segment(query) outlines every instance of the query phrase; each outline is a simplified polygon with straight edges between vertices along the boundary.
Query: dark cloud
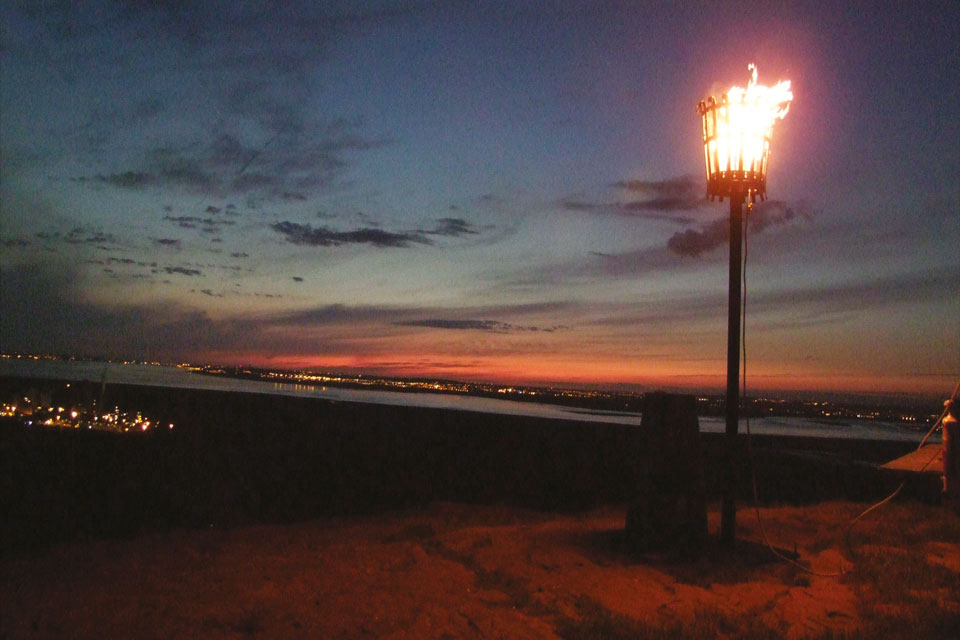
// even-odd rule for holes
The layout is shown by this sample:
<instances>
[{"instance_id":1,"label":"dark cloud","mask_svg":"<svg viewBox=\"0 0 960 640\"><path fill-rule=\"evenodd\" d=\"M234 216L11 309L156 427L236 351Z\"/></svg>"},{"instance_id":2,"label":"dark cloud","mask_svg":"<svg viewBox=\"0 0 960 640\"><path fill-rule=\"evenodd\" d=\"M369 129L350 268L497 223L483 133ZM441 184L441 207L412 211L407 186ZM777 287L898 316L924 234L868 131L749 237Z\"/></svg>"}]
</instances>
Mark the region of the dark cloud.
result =
<instances>
[{"instance_id":1,"label":"dark cloud","mask_svg":"<svg viewBox=\"0 0 960 640\"><path fill-rule=\"evenodd\" d=\"M270 191L276 187L281 181L275 176L257 172L246 172L233 178L230 183L230 188L237 192L244 192L258 190Z\"/></svg>"},{"instance_id":2,"label":"dark cloud","mask_svg":"<svg viewBox=\"0 0 960 640\"><path fill-rule=\"evenodd\" d=\"M500 332L506 332L510 325L501 322L490 320L478 320L468 319L464 320L450 319L425 319L423 320L413 320L393 323L399 326L413 326L445 329L462 330L474 330Z\"/></svg>"},{"instance_id":3,"label":"dark cloud","mask_svg":"<svg viewBox=\"0 0 960 640\"><path fill-rule=\"evenodd\" d=\"M705 190L700 179L687 175L660 181L634 180L619 181L612 183L611 187L625 190L632 193L642 194L645 198L634 203L637 208L642 208L645 204L647 208L675 210L696 208L702 204L705 199Z\"/></svg>"},{"instance_id":4,"label":"dark cloud","mask_svg":"<svg viewBox=\"0 0 960 640\"><path fill-rule=\"evenodd\" d=\"M427 318L429 319L400 321L392 323L398 326L403 326L458 330L470 330L485 331L497 333L522 332L551 332L565 328L561 325L543 328L535 326L523 326L492 320L461 319Z\"/></svg>"},{"instance_id":5,"label":"dark cloud","mask_svg":"<svg viewBox=\"0 0 960 640\"><path fill-rule=\"evenodd\" d=\"M310 194L332 185L349 165L346 154L375 149L392 143L388 138L363 136L358 132L364 123L359 119L334 118L317 124L293 123L291 117L267 123L273 134L264 142L243 142L239 136L221 132L215 135L209 143L158 147L145 155L142 168L106 176L96 176L95 182L117 187L137 188L153 184L224 196L229 193L236 195L256 194L261 198L288 201L305 201ZM263 105L258 105L248 116L263 121ZM220 213L223 209L211 205L206 208L206 213Z\"/></svg>"},{"instance_id":6,"label":"dark cloud","mask_svg":"<svg viewBox=\"0 0 960 640\"><path fill-rule=\"evenodd\" d=\"M157 149L150 153L159 169L159 174L165 184L182 187L194 191L205 192L219 185L220 181L216 174L205 168L200 159L189 157L169 149Z\"/></svg>"},{"instance_id":7,"label":"dark cloud","mask_svg":"<svg viewBox=\"0 0 960 640\"><path fill-rule=\"evenodd\" d=\"M216 214L220 213L221 209L215 206L211 205L210 205L206 207L205 212L207 213Z\"/></svg>"},{"instance_id":8,"label":"dark cloud","mask_svg":"<svg viewBox=\"0 0 960 640\"><path fill-rule=\"evenodd\" d=\"M285 314L276 318L277 322L294 327L301 327L344 323L348 324L367 323L392 324L421 321L425 318L451 318L458 321L478 317L519 317L549 313L556 314L578 307L575 303L561 302L546 302L526 304L478 306L474 307L410 307L388 306L352 306L340 304L327 305Z\"/></svg>"},{"instance_id":9,"label":"dark cloud","mask_svg":"<svg viewBox=\"0 0 960 640\"><path fill-rule=\"evenodd\" d=\"M177 266L173 267L168 266L163 269L167 274L178 274L186 276L199 276L203 274L200 270Z\"/></svg>"},{"instance_id":10,"label":"dark cloud","mask_svg":"<svg viewBox=\"0 0 960 640\"><path fill-rule=\"evenodd\" d=\"M241 320L213 321L202 312L187 310L171 305L114 305L89 303L79 293L81 278L75 266L51 261L0 270L0 342L5 349L32 352L55 352L94 356L141 357L147 353L159 359L177 359L208 350L240 347L256 328ZM262 344L269 344L267 337Z\"/></svg>"},{"instance_id":11,"label":"dark cloud","mask_svg":"<svg viewBox=\"0 0 960 640\"><path fill-rule=\"evenodd\" d=\"M287 221L283 221L270 225L273 230L285 236L287 241L293 244L312 246L338 246L344 244L369 244L376 247L387 248L393 247L400 248L409 247L412 243L419 244L432 244L430 240L417 233L394 233L374 228L360 228L350 231L335 231L325 227L314 228L308 224L300 224Z\"/></svg>"},{"instance_id":12,"label":"dark cloud","mask_svg":"<svg viewBox=\"0 0 960 640\"><path fill-rule=\"evenodd\" d=\"M699 230L689 229L673 234L667 241L667 248L671 251L682 256L697 257L704 253L721 246L729 240L729 220L721 218L702 226Z\"/></svg>"},{"instance_id":13,"label":"dark cloud","mask_svg":"<svg viewBox=\"0 0 960 640\"><path fill-rule=\"evenodd\" d=\"M704 190L701 180L692 176L687 175L665 180L619 180L609 185L615 188L646 195L653 199L668 199L687 200L703 194Z\"/></svg>"},{"instance_id":14,"label":"dark cloud","mask_svg":"<svg viewBox=\"0 0 960 640\"><path fill-rule=\"evenodd\" d=\"M641 200L632 201L625 203L621 206L622 211L626 213L653 211L664 211L668 212L677 211L685 211L697 209L704 205L707 201L703 197L691 198L669 197L655 197Z\"/></svg>"},{"instance_id":15,"label":"dark cloud","mask_svg":"<svg viewBox=\"0 0 960 640\"><path fill-rule=\"evenodd\" d=\"M129 258L123 258L109 257L104 261L97 261L101 264L116 264L132 266L136 266L154 268L158 266L156 262L151 262L139 261Z\"/></svg>"},{"instance_id":16,"label":"dark cloud","mask_svg":"<svg viewBox=\"0 0 960 640\"><path fill-rule=\"evenodd\" d=\"M434 228L430 230L422 230L421 233L432 235L448 236L455 237L470 234L478 234L472 224L461 218L444 217L437 220Z\"/></svg>"},{"instance_id":17,"label":"dark cloud","mask_svg":"<svg viewBox=\"0 0 960 640\"><path fill-rule=\"evenodd\" d=\"M791 222L799 217L809 221L814 218L806 203L798 203L794 205L788 205L785 201L775 200L768 200L756 205L753 210L747 213L746 217L750 232L760 233L772 225L781 225Z\"/></svg>"},{"instance_id":18,"label":"dark cloud","mask_svg":"<svg viewBox=\"0 0 960 640\"><path fill-rule=\"evenodd\" d=\"M286 221L276 223L270 226L275 231L285 236L288 242L299 245L318 246L338 246L344 244L368 244L383 248L405 248L413 244L433 245L428 236L434 235L452 237L477 234L472 224L461 218L441 218L436 221L436 225L430 229L421 229L413 231L393 232L378 228L378 223L369 219L365 214L358 212L357 217L371 225L362 227L349 231L336 231L324 226L315 228L309 224L303 224Z\"/></svg>"},{"instance_id":19,"label":"dark cloud","mask_svg":"<svg viewBox=\"0 0 960 640\"><path fill-rule=\"evenodd\" d=\"M0 342L8 350L74 353L78 355L150 357L163 360L177 360L240 350L246 353L360 353L371 344L369 337L361 332L347 330L361 323L387 331L395 321L429 318L489 318L505 315L516 317L565 309L568 303L548 303L467 308L433 308L329 305L306 311L212 319L202 312L179 307L175 304L126 305L88 302L80 293L81 278L75 265L50 261L0 269ZM317 334L302 328L330 326L335 337L317 339ZM218 297L227 293L211 289L194 290L198 296ZM283 296L265 292L239 293L263 299L275 299ZM524 330L501 322L500 329ZM488 325L486 331L496 330L497 325Z\"/></svg>"},{"instance_id":20,"label":"dark cloud","mask_svg":"<svg viewBox=\"0 0 960 640\"><path fill-rule=\"evenodd\" d=\"M156 238L152 240L156 245L160 246L171 247L179 247L181 241L177 239L167 238Z\"/></svg>"},{"instance_id":21,"label":"dark cloud","mask_svg":"<svg viewBox=\"0 0 960 640\"><path fill-rule=\"evenodd\" d=\"M634 218L658 221L665 221L680 224L691 224L696 220L687 215L666 212L676 210L669 207L665 210L661 207L648 207L637 202L589 202L574 198L567 198L559 202L561 206L569 211L620 215ZM676 209L687 209L687 207L679 207Z\"/></svg>"},{"instance_id":22,"label":"dark cloud","mask_svg":"<svg viewBox=\"0 0 960 640\"><path fill-rule=\"evenodd\" d=\"M699 209L707 202L699 181L690 176L683 176L661 181L631 180L613 182L610 186L641 197L625 201L603 202L591 202L573 196L561 200L561 206L571 211L606 213L653 220L660 220L689 224L695 221L688 216L676 213Z\"/></svg>"},{"instance_id":23,"label":"dark cloud","mask_svg":"<svg viewBox=\"0 0 960 640\"><path fill-rule=\"evenodd\" d=\"M209 226L232 226L236 224L235 221L229 219L215 218L205 218L200 220L202 223Z\"/></svg>"},{"instance_id":24,"label":"dark cloud","mask_svg":"<svg viewBox=\"0 0 960 640\"><path fill-rule=\"evenodd\" d=\"M164 220L176 223L179 227L184 228L191 229L195 228L200 221L200 218L193 216L168 216L163 217Z\"/></svg>"},{"instance_id":25,"label":"dark cloud","mask_svg":"<svg viewBox=\"0 0 960 640\"><path fill-rule=\"evenodd\" d=\"M75 245L83 244L94 245L117 245L117 238L112 234L103 232L95 229L91 229L82 227L75 227L68 232L64 233L57 231L41 231L34 234L35 238L45 241L60 241ZM13 242L21 243L26 241L17 240Z\"/></svg>"},{"instance_id":26,"label":"dark cloud","mask_svg":"<svg viewBox=\"0 0 960 640\"><path fill-rule=\"evenodd\" d=\"M948 268L896 274L888 277L845 282L833 285L767 292L751 296L750 306L759 311L786 311L793 308L801 308L805 313L817 311L824 313L861 312L866 309L895 305L914 304L931 300L957 299L957 270Z\"/></svg>"},{"instance_id":27,"label":"dark cloud","mask_svg":"<svg viewBox=\"0 0 960 640\"><path fill-rule=\"evenodd\" d=\"M667 248L674 253L682 256L695 257L724 245L729 242L729 219L721 218L701 226L699 230L689 229L674 234L668 239ZM750 233L761 233L770 226L787 224L798 217L811 218L810 214L805 210L792 207L781 201L771 200L758 204L745 215Z\"/></svg>"},{"instance_id":28,"label":"dark cloud","mask_svg":"<svg viewBox=\"0 0 960 640\"><path fill-rule=\"evenodd\" d=\"M150 173L134 171L127 171L125 172L112 174L108 175L98 174L94 177L94 181L116 187L137 189L157 183L157 177Z\"/></svg>"}]
</instances>

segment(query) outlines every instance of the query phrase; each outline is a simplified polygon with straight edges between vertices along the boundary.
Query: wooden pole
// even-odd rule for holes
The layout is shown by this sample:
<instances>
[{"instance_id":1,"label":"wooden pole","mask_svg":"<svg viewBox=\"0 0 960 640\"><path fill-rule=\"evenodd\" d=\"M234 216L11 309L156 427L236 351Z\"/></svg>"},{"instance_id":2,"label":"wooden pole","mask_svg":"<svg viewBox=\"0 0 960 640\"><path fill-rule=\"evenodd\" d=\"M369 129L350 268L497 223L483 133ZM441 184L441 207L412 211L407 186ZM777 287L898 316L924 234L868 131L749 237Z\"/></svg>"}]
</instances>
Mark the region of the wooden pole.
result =
<instances>
[{"instance_id":1,"label":"wooden pole","mask_svg":"<svg viewBox=\"0 0 960 640\"><path fill-rule=\"evenodd\" d=\"M736 513L734 500L736 492L737 479L736 446L738 430L739 404L740 327L742 241L742 206L744 198L743 194L732 193L730 197L730 252L729 275L727 377L726 402L726 423L724 447L724 463L721 514L721 540L730 545L735 541Z\"/></svg>"}]
</instances>

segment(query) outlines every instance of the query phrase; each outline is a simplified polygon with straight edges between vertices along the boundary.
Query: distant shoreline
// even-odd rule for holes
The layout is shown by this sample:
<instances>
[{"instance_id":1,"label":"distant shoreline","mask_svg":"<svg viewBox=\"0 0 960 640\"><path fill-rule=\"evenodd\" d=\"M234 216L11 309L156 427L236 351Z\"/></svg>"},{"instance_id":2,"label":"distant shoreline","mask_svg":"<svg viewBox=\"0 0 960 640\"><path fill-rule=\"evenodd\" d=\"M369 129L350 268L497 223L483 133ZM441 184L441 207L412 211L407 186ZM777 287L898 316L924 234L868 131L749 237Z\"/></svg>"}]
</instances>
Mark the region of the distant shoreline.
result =
<instances>
[{"instance_id":1,"label":"distant shoreline","mask_svg":"<svg viewBox=\"0 0 960 640\"><path fill-rule=\"evenodd\" d=\"M359 385L284 378L265 380L262 374L235 376L227 372L199 375L195 371L181 368L66 361L11 363L9 358L0 361L0 375L46 379L85 379L98 382L106 375L107 385L122 383L273 394L392 405L459 409L509 415L526 415L575 421L588 421L639 425L642 396L633 396L609 408L601 397L586 400L573 398L558 402L553 397L465 392L456 393L424 388L384 389L377 384ZM830 435L837 437L896 439L914 440L932 423L931 415L922 411L908 415L897 409L857 408L818 402L804 404L755 399L741 410L741 423L749 416L757 433L780 433L794 429L810 435ZM703 430L724 430L718 421L724 419L723 398L700 396L697 402Z\"/></svg>"},{"instance_id":2,"label":"distant shoreline","mask_svg":"<svg viewBox=\"0 0 960 640\"><path fill-rule=\"evenodd\" d=\"M7 496L8 516L2 524L4 541L14 549L79 537L127 536L146 530L258 522L297 521L318 516L368 512L445 501L570 510L625 502L636 492L644 471L659 452L651 447L650 432L635 425L474 412L453 408L434 408L334 401L320 398L120 384L108 385L106 404L176 424L176 429L124 434L25 426L0 419L0 444L12 462L0 471L0 486L24 488ZM807 502L828 499L868 500L883 496L898 479L876 467L915 448L911 442L754 434L753 459L763 501ZM724 437L718 433L700 433L701 455L708 497L717 496ZM741 496L750 495L746 438L741 434L736 450ZM99 383L71 384L72 392L99 394ZM5 394L17 380L0 376L0 388Z\"/></svg>"}]
</instances>

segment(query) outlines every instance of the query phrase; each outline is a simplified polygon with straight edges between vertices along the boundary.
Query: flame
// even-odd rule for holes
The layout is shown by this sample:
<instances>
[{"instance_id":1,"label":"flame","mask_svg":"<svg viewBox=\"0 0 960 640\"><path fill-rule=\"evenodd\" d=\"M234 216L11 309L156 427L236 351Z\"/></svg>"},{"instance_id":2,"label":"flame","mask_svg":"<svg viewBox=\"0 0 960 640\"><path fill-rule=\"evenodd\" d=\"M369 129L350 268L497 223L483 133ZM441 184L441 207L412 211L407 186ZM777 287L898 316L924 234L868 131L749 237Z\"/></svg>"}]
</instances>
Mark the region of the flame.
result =
<instances>
[{"instance_id":1,"label":"flame","mask_svg":"<svg viewBox=\"0 0 960 640\"><path fill-rule=\"evenodd\" d=\"M757 84L757 67L751 63L748 68L752 75L746 88L732 86L717 105L716 138L710 142L710 154L716 153L720 163L719 171L737 170L765 171L761 164L768 149L773 126L776 121L785 117L793 97L790 80L780 81L772 87Z\"/></svg>"}]
</instances>

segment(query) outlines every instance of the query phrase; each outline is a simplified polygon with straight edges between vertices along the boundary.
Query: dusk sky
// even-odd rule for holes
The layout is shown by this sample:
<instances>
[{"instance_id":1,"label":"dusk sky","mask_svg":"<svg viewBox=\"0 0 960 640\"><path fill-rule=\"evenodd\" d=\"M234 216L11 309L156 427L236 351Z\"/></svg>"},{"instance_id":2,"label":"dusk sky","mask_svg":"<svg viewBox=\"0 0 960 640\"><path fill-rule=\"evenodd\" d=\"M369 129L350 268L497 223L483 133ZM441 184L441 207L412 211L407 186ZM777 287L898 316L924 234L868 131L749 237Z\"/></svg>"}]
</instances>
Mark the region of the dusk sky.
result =
<instances>
[{"instance_id":1,"label":"dusk sky","mask_svg":"<svg viewBox=\"0 0 960 640\"><path fill-rule=\"evenodd\" d=\"M712 390L723 386L726 362L727 204L706 201L697 101L748 81L747 64L756 63L761 84L790 79L794 95L788 116L774 128L767 201L749 213L746 332L749 388L949 393L960 374L960 10L958 2L777 4L773 3L487 2L246 2L3 2L0 39L0 349L527 383L555 382Z\"/></svg>"}]
</instances>

